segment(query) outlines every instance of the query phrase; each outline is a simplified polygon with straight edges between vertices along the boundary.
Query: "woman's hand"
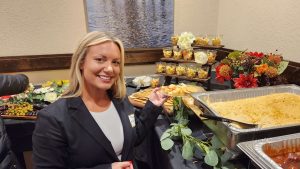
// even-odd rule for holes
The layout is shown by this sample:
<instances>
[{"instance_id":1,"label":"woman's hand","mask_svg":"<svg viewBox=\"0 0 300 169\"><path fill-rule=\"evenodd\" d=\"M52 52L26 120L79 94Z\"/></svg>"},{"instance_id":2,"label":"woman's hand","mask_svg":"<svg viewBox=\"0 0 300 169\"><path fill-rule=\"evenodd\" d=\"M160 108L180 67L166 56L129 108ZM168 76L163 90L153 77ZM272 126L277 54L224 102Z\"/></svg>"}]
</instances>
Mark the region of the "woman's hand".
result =
<instances>
[{"instance_id":1,"label":"woman's hand","mask_svg":"<svg viewBox=\"0 0 300 169\"><path fill-rule=\"evenodd\" d=\"M157 106L161 106L166 100L168 97L167 95L162 93L163 92L158 91L161 89L157 87L158 88L153 89L152 93L149 95L149 99L153 104Z\"/></svg>"},{"instance_id":2,"label":"woman's hand","mask_svg":"<svg viewBox=\"0 0 300 169\"><path fill-rule=\"evenodd\" d=\"M133 169L133 165L131 161L125 161L123 162L116 162L112 163L112 169Z\"/></svg>"}]
</instances>

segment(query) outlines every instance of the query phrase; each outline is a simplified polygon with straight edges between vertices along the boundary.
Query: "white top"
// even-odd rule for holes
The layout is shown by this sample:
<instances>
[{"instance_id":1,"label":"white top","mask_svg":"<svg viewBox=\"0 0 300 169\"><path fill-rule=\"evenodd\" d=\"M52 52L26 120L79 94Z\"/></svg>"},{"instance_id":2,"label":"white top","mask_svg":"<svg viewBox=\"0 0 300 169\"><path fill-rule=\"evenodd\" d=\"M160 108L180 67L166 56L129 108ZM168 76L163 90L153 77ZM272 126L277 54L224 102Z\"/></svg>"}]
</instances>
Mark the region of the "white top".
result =
<instances>
[{"instance_id":1,"label":"white top","mask_svg":"<svg viewBox=\"0 0 300 169\"><path fill-rule=\"evenodd\" d=\"M111 101L109 108L106 110L102 112L90 112L93 117L105 135L111 143L116 154L121 161L121 153L123 148L124 138L123 128L121 120L117 111L113 103Z\"/></svg>"}]
</instances>

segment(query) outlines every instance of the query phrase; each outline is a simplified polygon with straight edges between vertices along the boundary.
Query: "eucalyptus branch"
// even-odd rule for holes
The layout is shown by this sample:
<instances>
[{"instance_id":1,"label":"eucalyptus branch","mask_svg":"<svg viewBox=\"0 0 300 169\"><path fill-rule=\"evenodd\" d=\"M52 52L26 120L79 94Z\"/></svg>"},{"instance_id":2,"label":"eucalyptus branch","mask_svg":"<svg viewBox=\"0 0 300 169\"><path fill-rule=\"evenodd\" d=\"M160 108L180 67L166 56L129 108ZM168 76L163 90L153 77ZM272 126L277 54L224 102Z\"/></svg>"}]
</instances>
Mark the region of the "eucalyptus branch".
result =
<instances>
[{"instance_id":1,"label":"eucalyptus branch","mask_svg":"<svg viewBox=\"0 0 300 169\"><path fill-rule=\"evenodd\" d=\"M223 148L223 144L214 135L210 141L206 141L196 138L192 136L192 130L188 126L188 114L189 110L184 104L181 99L181 97L175 97L174 99L173 108L175 116L175 123L170 123L170 128L165 131L162 135L160 139L161 143L161 147L165 150L170 150L174 145L174 140L181 139L183 143L182 152L182 157L187 160L192 160L195 152L195 148L199 149L199 150L205 154L204 161L207 165L213 166L216 169L221 168L226 168L224 164L229 159L228 154L224 154L219 157L217 152L221 151Z\"/></svg>"}]
</instances>

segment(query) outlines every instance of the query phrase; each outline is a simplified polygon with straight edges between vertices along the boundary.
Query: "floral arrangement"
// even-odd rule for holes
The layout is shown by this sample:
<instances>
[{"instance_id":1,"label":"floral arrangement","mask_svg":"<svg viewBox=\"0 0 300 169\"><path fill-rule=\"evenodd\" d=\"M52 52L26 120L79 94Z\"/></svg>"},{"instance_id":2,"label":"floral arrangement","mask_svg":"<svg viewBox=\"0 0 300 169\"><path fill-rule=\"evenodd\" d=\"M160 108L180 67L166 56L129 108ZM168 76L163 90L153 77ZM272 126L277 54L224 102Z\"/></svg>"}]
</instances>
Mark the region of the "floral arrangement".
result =
<instances>
[{"instance_id":1,"label":"floral arrangement","mask_svg":"<svg viewBox=\"0 0 300 169\"><path fill-rule=\"evenodd\" d=\"M232 80L235 88L249 88L261 86L267 86L280 84L285 83L285 79L281 75L287 67L288 63L287 61L284 61L282 56L277 54L267 54L256 52L234 51L229 54L225 59L221 60L220 64L216 68L216 78L221 84L225 80Z\"/></svg>"},{"instance_id":2,"label":"floral arrangement","mask_svg":"<svg viewBox=\"0 0 300 169\"><path fill-rule=\"evenodd\" d=\"M178 47L183 50L188 49L192 49L192 45L195 39L195 36L190 32L183 32L179 37L177 43Z\"/></svg>"},{"instance_id":3,"label":"floral arrangement","mask_svg":"<svg viewBox=\"0 0 300 169\"><path fill-rule=\"evenodd\" d=\"M46 102L50 102L51 103L57 100L68 86L69 85L69 81L67 80L51 80L53 81L48 81L42 84L41 88L38 88L34 90L33 91L34 94L40 95L42 96L41 100Z\"/></svg>"}]
</instances>

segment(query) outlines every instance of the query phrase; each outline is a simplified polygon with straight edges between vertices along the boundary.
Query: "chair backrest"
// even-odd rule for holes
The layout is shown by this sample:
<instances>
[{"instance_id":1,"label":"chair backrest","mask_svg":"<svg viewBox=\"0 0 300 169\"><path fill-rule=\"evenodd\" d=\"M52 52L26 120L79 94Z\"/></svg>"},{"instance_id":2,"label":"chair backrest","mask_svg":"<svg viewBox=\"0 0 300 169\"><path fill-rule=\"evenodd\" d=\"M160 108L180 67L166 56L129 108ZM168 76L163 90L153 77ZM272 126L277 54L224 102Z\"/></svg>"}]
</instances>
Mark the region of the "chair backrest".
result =
<instances>
[{"instance_id":1,"label":"chair backrest","mask_svg":"<svg viewBox=\"0 0 300 169\"><path fill-rule=\"evenodd\" d=\"M2 117L0 117L0 169L22 169L18 162L16 157L13 152L10 148L10 142L6 132L5 126Z\"/></svg>"}]
</instances>

